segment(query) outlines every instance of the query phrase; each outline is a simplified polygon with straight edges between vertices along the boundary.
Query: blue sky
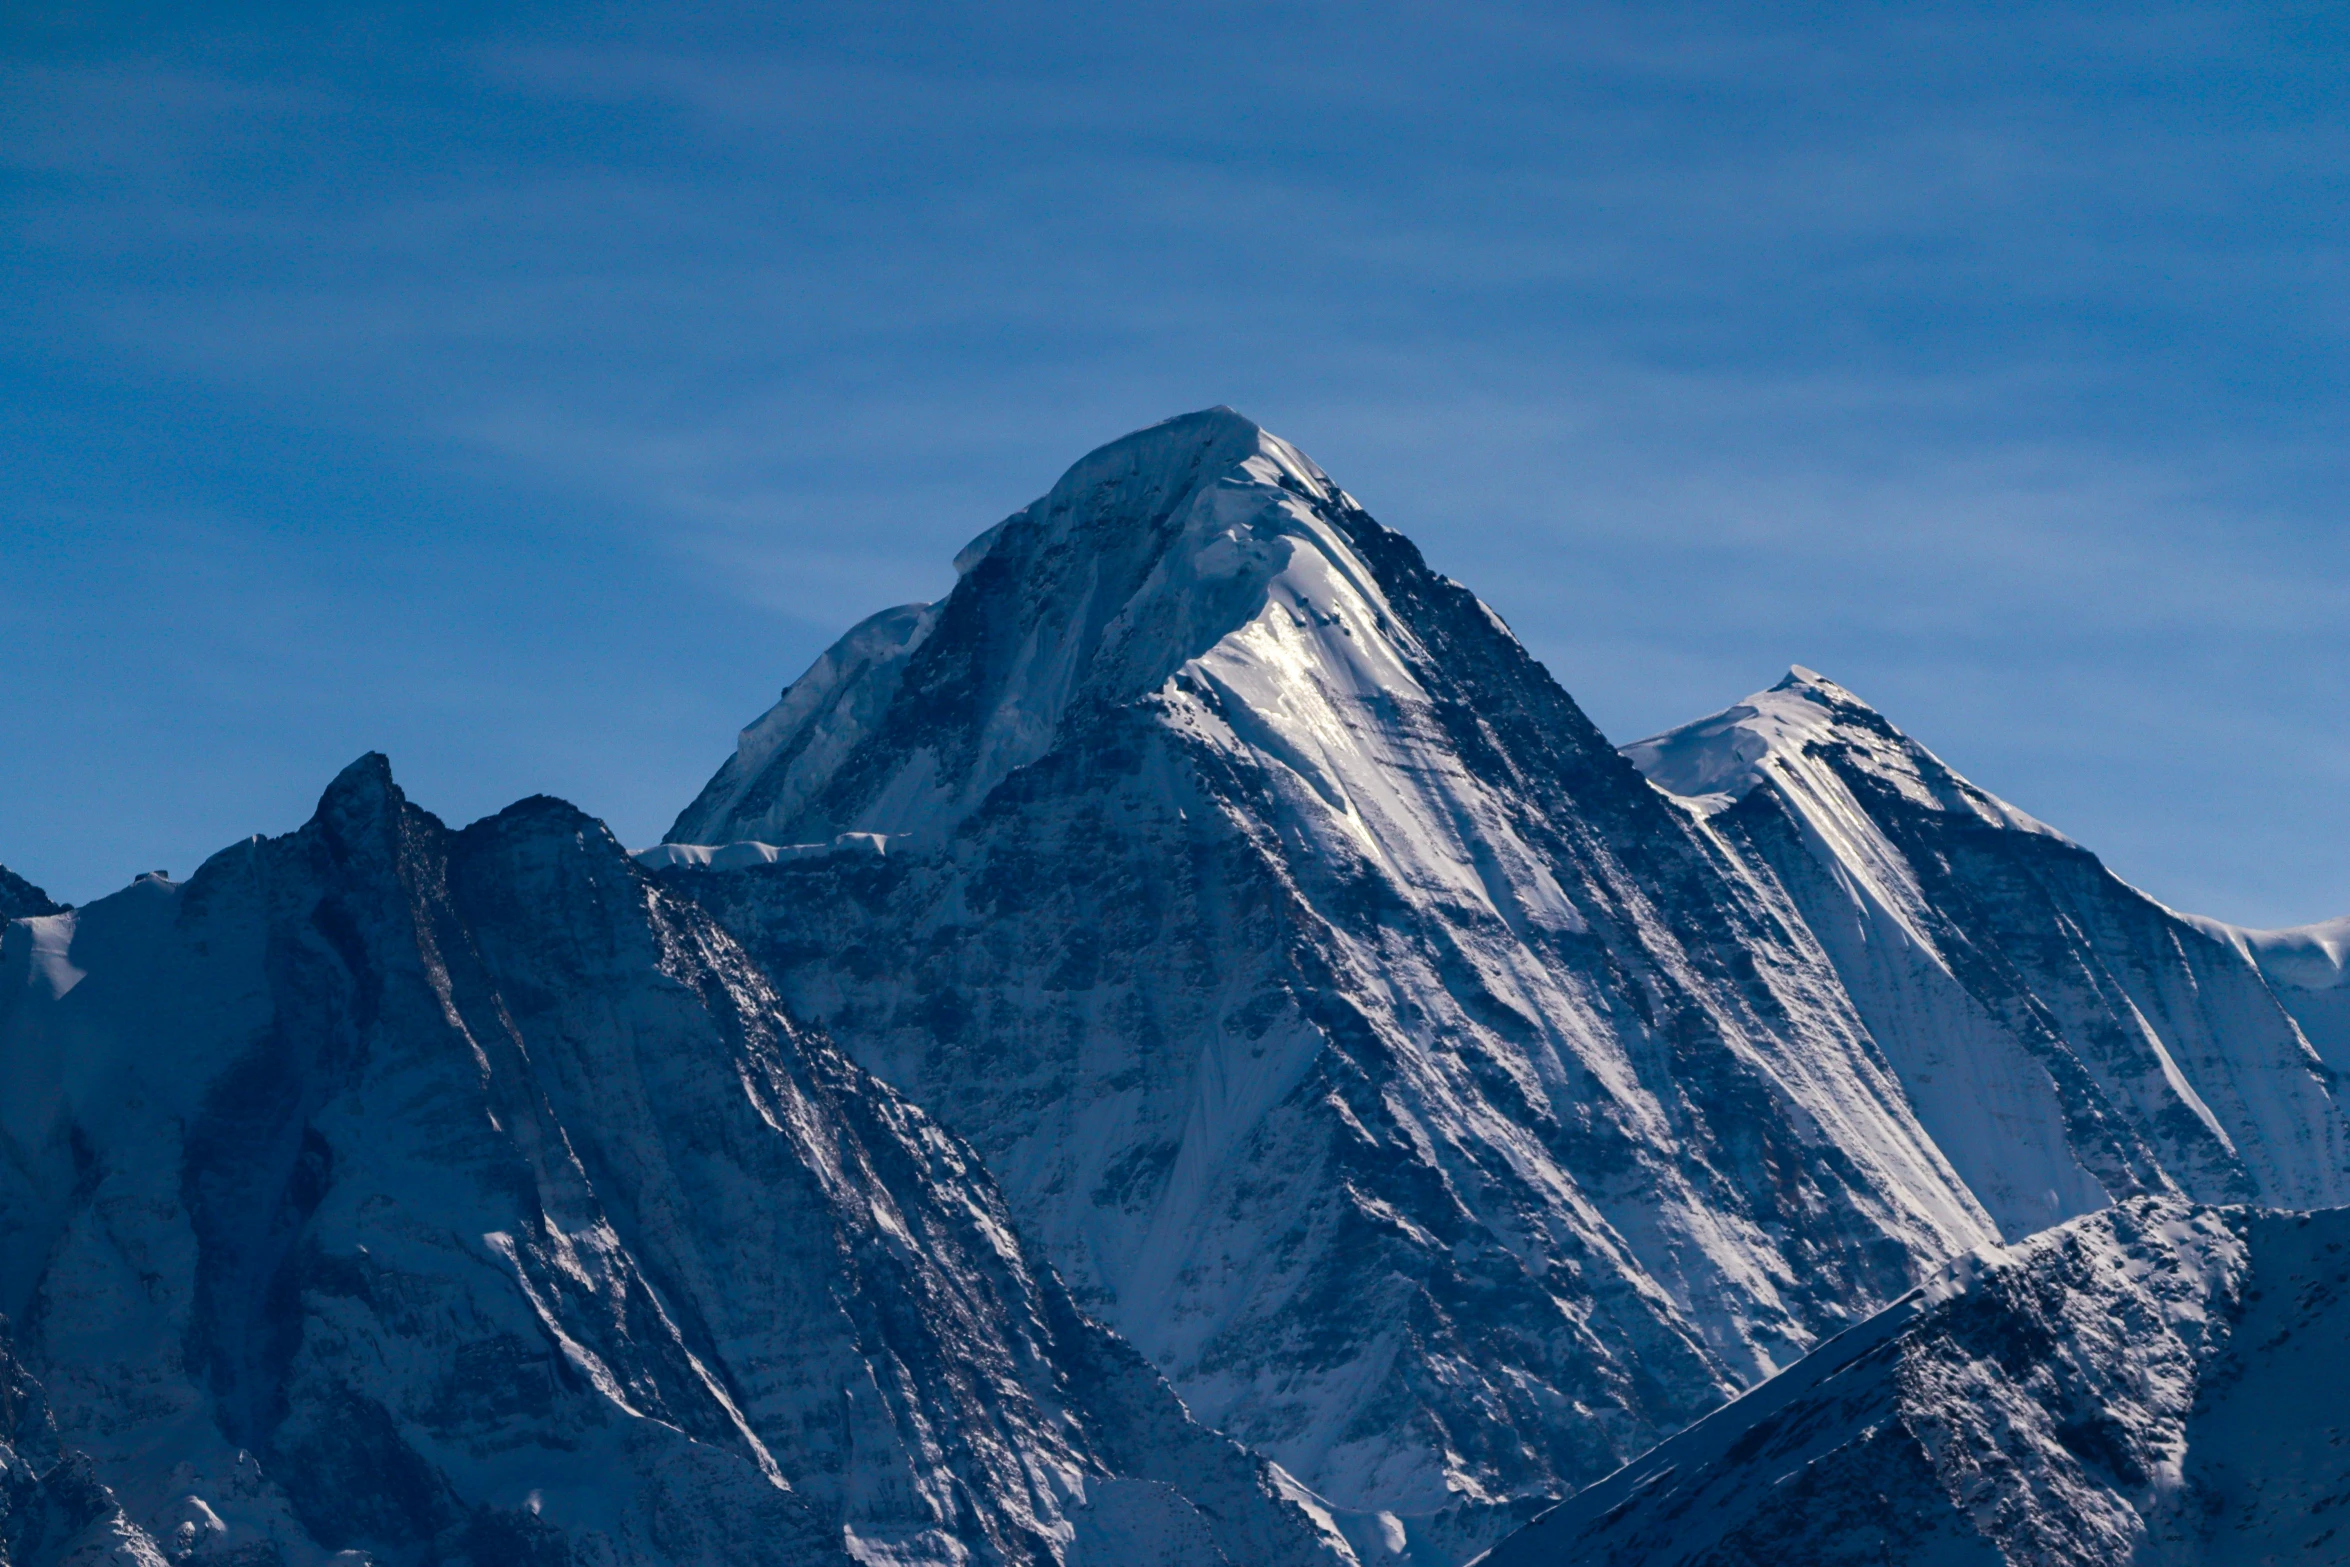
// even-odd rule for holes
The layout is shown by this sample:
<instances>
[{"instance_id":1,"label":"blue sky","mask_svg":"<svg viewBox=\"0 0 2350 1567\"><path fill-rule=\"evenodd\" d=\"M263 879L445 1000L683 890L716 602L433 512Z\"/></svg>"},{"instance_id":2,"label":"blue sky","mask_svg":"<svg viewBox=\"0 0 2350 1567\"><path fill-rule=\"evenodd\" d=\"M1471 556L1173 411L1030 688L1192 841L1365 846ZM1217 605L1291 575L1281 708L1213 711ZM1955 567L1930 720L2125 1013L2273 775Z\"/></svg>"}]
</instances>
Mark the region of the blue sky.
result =
<instances>
[{"instance_id":1,"label":"blue sky","mask_svg":"<svg viewBox=\"0 0 2350 1567\"><path fill-rule=\"evenodd\" d=\"M1850 685L1970 776L2076 836L2166 902L2257 925L2350 912L2350 453L2345 453L2350 42L2340 7L1394 5L114 8L18 0L0 26L0 860L76 900L303 819L326 778L362 749L385 749L415 798L457 821L544 790L650 842L785 681L868 610L944 591L952 552L1100 441L1174 412L1225 401L1287 436L1503 613L1608 733L1627 740L1726 704L1802 661Z\"/></svg>"}]
</instances>

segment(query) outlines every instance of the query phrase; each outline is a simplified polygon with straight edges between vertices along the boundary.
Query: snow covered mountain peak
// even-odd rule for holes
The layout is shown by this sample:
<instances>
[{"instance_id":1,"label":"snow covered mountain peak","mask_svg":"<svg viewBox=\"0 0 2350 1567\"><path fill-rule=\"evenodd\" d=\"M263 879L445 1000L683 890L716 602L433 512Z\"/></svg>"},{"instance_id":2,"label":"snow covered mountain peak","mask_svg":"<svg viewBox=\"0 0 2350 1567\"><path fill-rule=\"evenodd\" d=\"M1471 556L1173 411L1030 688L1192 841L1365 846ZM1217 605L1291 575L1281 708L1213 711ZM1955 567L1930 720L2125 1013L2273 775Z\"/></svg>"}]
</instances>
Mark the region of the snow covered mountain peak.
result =
<instances>
[{"instance_id":1,"label":"snow covered mountain peak","mask_svg":"<svg viewBox=\"0 0 2350 1567\"><path fill-rule=\"evenodd\" d=\"M971 1139L1078 1300L1136 1343L1204 1420L1261 1449L1330 1502L1358 1548L1423 1563L1460 1560L1531 1496L1573 1488L1904 1290L1952 1254L2146 1192L2315 1206L2350 1198L2350 1132L2318 1063L2251 963L2120 884L2083 850L1961 778L1848 690L1806 668L1729 710L1619 752L1492 612L1287 445L1230 410L1209 410L1112 441L963 552L947 599L888 611L851 632L762 716L645 866L659 886L707 909L859 1063Z\"/></svg>"},{"instance_id":2,"label":"snow covered mountain peak","mask_svg":"<svg viewBox=\"0 0 2350 1567\"><path fill-rule=\"evenodd\" d=\"M959 582L943 602L888 609L853 628L740 737L736 755L670 829L670 843L823 842L849 831L935 842L1010 774L1046 753L1071 710L1145 700L1190 663L1256 628L1253 685L1287 685L1307 677L1349 692L1416 690L1394 616L1354 543L1330 518L1355 506L1302 452L1241 415L1221 407L1168 420L1105 445L1073 465L1044 497L983 533L956 558Z\"/></svg>"},{"instance_id":3,"label":"snow covered mountain peak","mask_svg":"<svg viewBox=\"0 0 2350 1567\"><path fill-rule=\"evenodd\" d=\"M1791 1362L1799 1368L1632 1469L1637 1494L1560 1512L1627 1567L1657 1538L1759 1508L1720 1562L1881 1560L1817 1538L1891 1497L1960 1544L1906 1561L2097 1560L2195 1524L2156 1494L2195 1488L2200 1400L2225 1401L2237 1349L2271 1357L2270 1388L2350 1361L2279 1313L2342 1299L2344 1227L2191 1204L2350 1205L2350 922L2257 933L2174 915L2054 832L1965 781L1846 688L1804 666L1730 709L1618 751L1494 614L1286 443L1221 407L1112 441L962 551L945 600L888 608L853 627L755 722L664 844L630 858L592 817L542 796L455 831L407 801L378 753L342 771L307 825L71 911L0 875L0 1313L0 1557L44 1567L15 1531L32 1462L55 1516L187 1563L848 1567L1450 1567ZM11 1388L46 1386L56 1429L10 1417ZM1799 1482L1779 1460L1816 1435L1840 1456ZM2302 1400L2332 1419L2340 1376Z\"/></svg>"},{"instance_id":4,"label":"snow covered mountain peak","mask_svg":"<svg viewBox=\"0 0 2350 1567\"><path fill-rule=\"evenodd\" d=\"M1487 607L1369 515L1296 450L1230 412L1209 412L1111 442L966 552L949 598L869 622L794 685L645 862L751 943L797 1006L875 1072L971 1135L1078 1296L1150 1355L1201 1417L1264 1450L1343 1510L1404 1516L1414 1552L1453 1553L1525 1494L1577 1483L1913 1280L1917 1267L1997 1232L1909 1115L1822 960L1763 894L1724 881L1720 846L1643 780ZM855 832L889 837L881 855L814 850Z\"/></svg>"},{"instance_id":5,"label":"snow covered mountain peak","mask_svg":"<svg viewBox=\"0 0 2350 1567\"><path fill-rule=\"evenodd\" d=\"M2057 836L2054 829L1972 784L1890 723L1874 707L1829 678L1798 664L1775 685L1715 714L1623 747L1623 752L1652 783L1709 814L1741 799L1768 776L1803 792L1836 791L1822 760L1834 753L1920 807L1966 813L1994 826Z\"/></svg>"}]
</instances>

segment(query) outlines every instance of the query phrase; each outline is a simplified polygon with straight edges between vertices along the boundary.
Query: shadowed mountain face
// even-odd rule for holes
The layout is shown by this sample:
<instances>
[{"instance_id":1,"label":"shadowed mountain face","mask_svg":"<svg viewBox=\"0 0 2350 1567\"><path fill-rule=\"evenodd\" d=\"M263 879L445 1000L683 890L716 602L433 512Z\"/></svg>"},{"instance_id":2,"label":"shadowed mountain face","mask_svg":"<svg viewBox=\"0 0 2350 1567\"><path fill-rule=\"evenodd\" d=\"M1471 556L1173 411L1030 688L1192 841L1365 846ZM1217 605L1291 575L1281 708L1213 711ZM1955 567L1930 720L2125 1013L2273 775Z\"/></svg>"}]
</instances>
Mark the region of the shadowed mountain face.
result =
<instances>
[{"instance_id":1,"label":"shadowed mountain face","mask_svg":"<svg viewBox=\"0 0 2350 1567\"><path fill-rule=\"evenodd\" d=\"M517 1563L1313 1562L1350 1560L1278 1472L1192 1422L1139 1355L1083 1317L1017 1240L1001 1200L968 1148L785 1015L757 965L701 912L655 890L599 825L559 802L534 799L458 833L409 805L373 757L338 778L306 828L223 852L183 886L151 878L85 909L8 926L0 1007L0 1299L71 1443L139 1527L223 1561Z\"/></svg>"},{"instance_id":2,"label":"shadowed mountain face","mask_svg":"<svg viewBox=\"0 0 2350 1567\"><path fill-rule=\"evenodd\" d=\"M2350 1493L2350 1453L2337 1434L2350 1383L2350 1211L2292 1215L2142 1196L2015 1245L1970 1253L1909 1297L1557 1509L1497 1548L1481 1567L1755 1567L1767 1563L1990 1567L2026 1562L2138 1567L2341 1561L2339 1509Z\"/></svg>"},{"instance_id":3,"label":"shadowed mountain face","mask_svg":"<svg viewBox=\"0 0 2350 1567\"><path fill-rule=\"evenodd\" d=\"M2300 1202L2342 1201L2346 1131L2323 1071L2251 962L2116 883L2084 852L1967 785L1824 681L1788 698L1835 711L1791 746L1831 809L1780 785L1719 782L1782 742L1721 719L1621 757L1495 617L1284 442L1218 409L1113 442L967 549L948 599L884 612L849 633L759 721L647 862L746 941L798 1011L981 1148L1022 1221L1085 1302L1147 1352L1200 1416L1263 1449L1344 1508L1364 1549L1454 1561L1502 1520L1489 1503L1582 1485L1905 1290L1947 1256L2143 1190ZM1820 839L1839 810L1861 846Z\"/></svg>"}]
</instances>

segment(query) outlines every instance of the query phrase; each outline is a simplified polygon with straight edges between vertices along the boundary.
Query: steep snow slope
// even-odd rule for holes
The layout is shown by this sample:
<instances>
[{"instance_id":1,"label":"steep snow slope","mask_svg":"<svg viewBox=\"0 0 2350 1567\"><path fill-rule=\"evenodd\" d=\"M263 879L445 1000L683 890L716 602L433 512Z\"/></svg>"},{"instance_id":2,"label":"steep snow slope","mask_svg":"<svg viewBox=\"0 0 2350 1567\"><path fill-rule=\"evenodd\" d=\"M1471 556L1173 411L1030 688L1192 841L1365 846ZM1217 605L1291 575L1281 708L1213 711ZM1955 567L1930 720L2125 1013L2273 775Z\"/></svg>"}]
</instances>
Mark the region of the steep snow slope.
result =
<instances>
[{"instance_id":1,"label":"steep snow slope","mask_svg":"<svg viewBox=\"0 0 2350 1567\"><path fill-rule=\"evenodd\" d=\"M1968 1254L1919 1291L1555 1510L1493 1551L1482 1567L1741 1567L1783 1563L1966 1567L2060 1563L2091 1567L2199 1567L2341 1561L2350 1550L2339 1510L2350 1498L2350 1449L2339 1429L2350 1392L2350 1212L2272 1213L2143 1196L2015 1245Z\"/></svg>"},{"instance_id":2,"label":"steep snow slope","mask_svg":"<svg viewBox=\"0 0 2350 1567\"><path fill-rule=\"evenodd\" d=\"M1624 748L1627 755L1732 851L1783 884L1826 950L1935 1142L2011 1238L2135 1191L2177 1191L2199 1199L2310 1207L2350 1203L2350 1131L2323 1069L2241 934L2176 915L2114 877L2084 848L1969 783L1842 687L1800 667L1778 685L1713 716ZM2311 940L2320 967L2339 983L2338 951ZM2311 963L2278 932L2275 964Z\"/></svg>"},{"instance_id":3,"label":"steep snow slope","mask_svg":"<svg viewBox=\"0 0 2350 1567\"><path fill-rule=\"evenodd\" d=\"M795 1009L981 1147L1019 1215L1082 1297L1165 1370L1199 1416L1260 1447L1343 1506L1367 1551L1455 1561L1492 1525L1457 1510L1583 1483L1911 1285L1929 1265L1997 1231L1924 1131L1818 949L1768 878L1748 875L1716 835L1643 782L1490 611L1369 516L1291 446L1221 409L1115 441L963 552L951 596L866 621L785 693L645 862L703 902L757 951Z\"/></svg>"},{"instance_id":4,"label":"steep snow slope","mask_svg":"<svg viewBox=\"0 0 2350 1567\"><path fill-rule=\"evenodd\" d=\"M340 1549L380 1563L599 1563L1327 1562L1349 1560L1277 1471L1195 1424L1137 1354L1086 1320L1014 1236L1009 1215L967 1148L784 1015L760 970L704 915L657 892L597 822L543 798L456 833L410 805L372 756L337 778L306 828L218 854L183 886L154 877L79 911L14 922L0 949L0 1297L71 1441L158 1538L194 1521L217 1550L305 1567Z\"/></svg>"}]
</instances>

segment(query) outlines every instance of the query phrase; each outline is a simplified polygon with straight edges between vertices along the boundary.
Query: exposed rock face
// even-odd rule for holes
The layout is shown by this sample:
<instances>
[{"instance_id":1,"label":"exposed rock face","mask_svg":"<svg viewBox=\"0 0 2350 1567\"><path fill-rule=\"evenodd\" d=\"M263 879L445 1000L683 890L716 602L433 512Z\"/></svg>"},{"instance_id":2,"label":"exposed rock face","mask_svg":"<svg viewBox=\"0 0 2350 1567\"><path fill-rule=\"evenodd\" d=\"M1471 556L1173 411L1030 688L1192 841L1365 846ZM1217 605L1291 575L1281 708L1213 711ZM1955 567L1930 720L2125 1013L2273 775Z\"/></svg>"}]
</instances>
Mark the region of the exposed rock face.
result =
<instances>
[{"instance_id":1,"label":"exposed rock face","mask_svg":"<svg viewBox=\"0 0 2350 1567\"><path fill-rule=\"evenodd\" d=\"M2142 1196L2005 1249L1990 1247L1961 1259L1913 1295L1557 1509L1494 1550L1482 1567L1745 1567L1776 1563L2124 1567L2340 1561L2346 1536L2337 1511L2350 1494L2350 1447L2339 1434L2350 1386L2350 1210L2292 1215Z\"/></svg>"},{"instance_id":2,"label":"exposed rock face","mask_svg":"<svg viewBox=\"0 0 2350 1567\"><path fill-rule=\"evenodd\" d=\"M1800 668L1777 686L1713 716L1625 749L1655 783L1681 797L1734 852L1780 882L1824 947L1934 1140L2011 1239L2137 1191L2177 1191L2198 1199L2305 1208L2350 1203L2350 1135L2325 1069L2283 999L2296 993L2262 973L2244 938L2265 941L2281 971L2294 961L2284 933L2246 933L2177 915L2114 877L2086 850L1962 778L1841 686ZM2302 958L2311 981L2340 980L2340 969Z\"/></svg>"},{"instance_id":3,"label":"exposed rock face","mask_svg":"<svg viewBox=\"0 0 2350 1567\"><path fill-rule=\"evenodd\" d=\"M379 757L348 769L301 832L224 851L184 885L151 878L82 910L13 923L0 950L0 1293L68 1441L174 1559L505 1564L1283 1562L1352 1560L1278 1471L1194 1423L1138 1354L1082 1316L1016 1237L1004 1205L968 1148L785 1015L757 965L701 912L655 890L600 825L556 801L533 799L458 833L405 802Z\"/></svg>"},{"instance_id":4,"label":"exposed rock face","mask_svg":"<svg viewBox=\"0 0 2350 1567\"><path fill-rule=\"evenodd\" d=\"M1491 612L1370 517L1295 450L1226 410L1173 421L1104 448L966 552L954 594L862 625L753 728L671 837L820 847L647 854L648 863L739 865L671 874L757 950L796 1008L982 1148L1020 1216L1085 1300L1152 1357L1201 1417L1262 1448L1338 1503L1432 1535L1446 1506L1582 1484L1913 1283L1929 1264L1997 1232L1921 1127L1818 947L1774 888L1624 761Z\"/></svg>"},{"instance_id":5,"label":"exposed rock face","mask_svg":"<svg viewBox=\"0 0 2350 1567\"><path fill-rule=\"evenodd\" d=\"M59 913L67 907L50 899L44 890L12 872L0 865L0 921Z\"/></svg>"},{"instance_id":6,"label":"exposed rock face","mask_svg":"<svg viewBox=\"0 0 2350 1567\"><path fill-rule=\"evenodd\" d=\"M42 1387L21 1365L0 1323L0 1560L19 1567L161 1567L169 1560L187 1558L198 1543L209 1539L208 1519L185 1518L160 1542L130 1520L85 1454L62 1447Z\"/></svg>"}]
</instances>

